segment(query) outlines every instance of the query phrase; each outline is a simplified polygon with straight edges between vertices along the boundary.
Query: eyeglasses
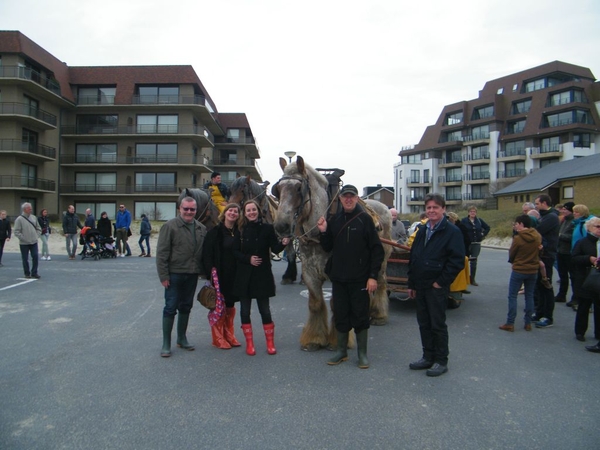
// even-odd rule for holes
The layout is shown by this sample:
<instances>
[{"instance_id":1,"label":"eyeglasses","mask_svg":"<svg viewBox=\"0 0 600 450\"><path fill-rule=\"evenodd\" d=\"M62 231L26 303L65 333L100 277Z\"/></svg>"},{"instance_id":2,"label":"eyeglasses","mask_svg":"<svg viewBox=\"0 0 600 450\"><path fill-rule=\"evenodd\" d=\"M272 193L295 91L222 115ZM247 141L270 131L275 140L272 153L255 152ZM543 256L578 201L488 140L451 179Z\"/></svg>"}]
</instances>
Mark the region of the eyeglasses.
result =
<instances>
[{"instance_id":1,"label":"eyeglasses","mask_svg":"<svg viewBox=\"0 0 600 450\"><path fill-rule=\"evenodd\" d=\"M183 208L180 208L184 211L189 212L195 212L196 210L196 208L181 207Z\"/></svg>"},{"instance_id":2,"label":"eyeglasses","mask_svg":"<svg viewBox=\"0 0 600 450\"><path fill-rule=\"evenodd\" d=\"M124 206L120 206L119 209L124 209L125 207Z\"/></svg>"}]
</instances>

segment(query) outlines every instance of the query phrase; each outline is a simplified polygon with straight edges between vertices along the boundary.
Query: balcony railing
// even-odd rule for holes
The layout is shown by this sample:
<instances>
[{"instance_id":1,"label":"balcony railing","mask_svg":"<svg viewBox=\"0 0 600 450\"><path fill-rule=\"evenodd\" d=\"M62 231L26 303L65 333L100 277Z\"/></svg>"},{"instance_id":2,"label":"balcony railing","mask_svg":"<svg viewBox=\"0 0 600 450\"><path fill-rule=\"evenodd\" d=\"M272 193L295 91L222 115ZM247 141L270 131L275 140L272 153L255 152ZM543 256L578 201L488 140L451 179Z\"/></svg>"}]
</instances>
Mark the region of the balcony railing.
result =
<instances>
[{"instance_id":1,"label":"balcony railing","mask_svg":"<svg viewBox=\"0 0 600 450\"><path fill-rule=\"evenodd\" d=\"M473 155L467 154L463 155L463 161L468 161L486 159L490 159L490 153L488 152L480 152L482 153L477 153L471 154Z\"/></svg>"},{"instance_id":2,"label":"balcony railing","mask_svg":"<svg viewBox=\"0 0 600 450\"><path fill-rule=\"evenodd\" d=\"M486 171L487 172L467 173L463 175L463 179L468 181L489 179L490 177L490 173Z\"/></svg>"},{"instance_id":3,"label":"balcony railing","mask_svg":"<svg viewBox=\"0 0 600 450\"><path fill-rule=\"evenodd\" d=\"M462 197L460 193L456 193L458 194L443 194L445 200L450 201L457 201L462 200Z\"/></svg>"},{"instance_id":4,"label":"balcony railing","mask_svg":"<svg viewBox=\"0 0 600 450\"><path fill-rule=\"evenodd\" d=\"M464 194L463 195L463 200L481 200L486 198L485 194L481 193L466 193Z\"/></svg>"},{"instance_id":5,"label":"balcony railing","mask_svg":"<svg viewBox=\"0 0 600 450\"><path fill-rule=\"evenodd\" d=\"M480 140L489 139L489 132L485 133L475 133L471 135L463 136L462 141L465 142Z\"/></svg>"},{"instance_id":6,"label":"balcony railing","mask_svg":"<svg viewBox=\"0 0 600 450\"><path fill-rule=\"evenodd\" d=\"M562 146L559 144L547 144L541 146L543 147L539 148L535 148L536 152L533 152L534 148L532 148L532 152L531 154L549 153L558 152L562 152Z\"/></svg>"},{"instance_id":7,"label":"balcony railing","mask_svg":"<svg viewBox=\"0 0 600 450\"><path fill-rule=\"evenodd\" d=\"M498 151L497 153L497 157L500 158L510 157L517 156L526 156L526 152L525 148L520 148L516 149L507 151Z\"/></svg>"},{"instance_id":8,"label":"balcony railing","mask_svg":"<svg viewBox=\"0 0 600 450\"><path fill-rule=\"evenodd\" d=\"M215 161L215 165L243 165L241 166L255 165L255 159L251 158L238 158L234 160L226 159L220 159Z\"/></svg>"},{"instance_id":9,"label":"balcony railing","mask_svg":"<svg viewBox=\"0 0 600 450\"><path fill-rule=\"evenodd\" d=\"M168 125L143 125L143 124L132 126L119 126L107 124L108 125L83 125L77 126L69 125L61 127L61 131L63 135L88 135L92 134L107 135L128 135L151 134L183 134L202 135L208 139L211 143L214 143L214 136L205 128L201 126L193 125L172 124Z\"/></svg>"},{"instance_id":10,"label":"balcony railing","mask_svg":"<svg viewBox=\"0 0 600 450\"><path fill-rule=\"evenodd\" d=\"M462 162L462 157L459 153L459 155L454 155L451 157L447 157L442 159L442 162L443 164L460 163Z\"/></svg>"},{"instance_id":11,"label":"balcony railing","mask_svg":"<svg viewBox=\"0 0 600 450\"><path fill-rule=\"evenodd\" d=\"M56 149L51 147L40 144L35 144L25 143L20 140L0 139L0 151L5 152L21 152L34 154L47 157L49 158L56 159Z\"/></svg>"},{"instance_id":12,"label":"balcony railing","mask_svg":"<svg viewBox=\"0 0 600 450\"><path fill-rule=\"evenodd\" d=\"M57 95L61 95L60 85L55 81L30 68L21 66L0 66L0 78L18 78L33 81Z\"/></svg>"},{"instance_id":13,"label":"balcony railing","mask_svg":"<svg viewBox=\"0 0 600 450\"><path fill-rule=\"evenodd\" d=\"M516 169L512 170L504 171L499 171L497 174L497 178L502 179L507 178L520 177L525 176L527 172L526 171L525 169Z\"/></svg>"},{"instance_id":14,"label":"balcony railing","mask_svg":"<svg viewBox=\"0 0 600 450\"><path fill-rule=\"evenodd\" d=\"M410 196L412 195L408 195L406 196L406 200L407 202L424 201L425 196L421 195L416 195Z\"/></svg>"},{"instance_id":15,"label":"balcony railing","mask_svg":"<svg viewBox=\"0 0 600 450\"><path fill-rule=\"evenodd\" d=\"M102 95L100 98L96 95L88 95L86 96L78 96L76 100L78 105L114 105L115 96Z\"/></svg>"},{"instance_id":16,"label":"balcony railing","mask_svg":"<svg viewBox=\"0 0 600 450\"><path fill-rule=\"evenodd\" d=\"M60 186L62 194L69 193L94 193L102 195L106 193L115 194L143 194L154 193L158 194L162 193L175 194L179 192L179 188L180 186L172 184L162 185L134 185L112 184L63 184ZM191 186L183 186L187 188Z\"/></svg>"},{"instance_id":17,"label":"balcony railing","mask_svg":"<svg viewBox=\"0 0 600 450\"><path fill-rule=\"evenodd\" d=\"M206 105L206 100L205 96L199 95L191 95L187 96L175 95L134 95L132 98L132 104L155 105L161 105L170 104L179 105L183 104Z\"/></svg>"},{"instance_id":18,"label":"balcony railing","mask_svg":"<svg viewBox=\"0 0 600 450\"><path fill-rule=\"evenodd\" d=\"M48 191L55 191L55 181L46 179L25 177L8 175L0 175L0 187L7 188L7 187L14 188L25 188L41 190Z\"/></svg>"},{"instance_id":19,"label":"balcony railing","mask_svg":"<svg viewBox=\"0 0 600 450\"><path fill-rule=\"evenodd\" d=\"M407 179L407 183L410 184L412 184L421 183L420 178L419 176L411 176L411 177Z\"/></svg>"},{"instance_id":20,"label":"balcony railing","mask_svg":"<svg viewBox=\"0 0 600 450\"><path fill-rule=\"evenodd\" d=\"M29 104L23 103L10 102L8 103L0 103L0 114L12 114L28 116L35 118L39 120L47 123L53 126L57 126L57 117L43 110L34 107Z\"/></svg>"},{"instance_id":21,"label":"balcony railing","mask_svg":"<svg viewBox=\"0 0 600 450\"><path fill-rule=\"evenodd\" d=\"M166 156L156 155L134 156L120 156L112 154L102 154L98 155L61 155L61 164L188 164L207 164L209 161L202 156L197 156L187 155L183 156L171 155Z\"/></svg>"},{"instance_id":22,"label":"balcony railing","mask_svg":"<svg viewBox=\"0 0 600 450\"><path fill-rule=\"evenodd\" d=\"M215 143L220 144L256 144L256 141L254 137L250 136L243 136L241 137L219 137L215 139Z\"/></svg>"},{"instance_id":23,"label":"balcony railing","mask_svg":"<svg viewBox=\"0 0 600 450\"><path fill-rule=\"evenodd\" d=\"M457 182L461 182L463 177L459 174L456 175L444 176L438 176L438 183Z\"/></svg>"}]
</instances>

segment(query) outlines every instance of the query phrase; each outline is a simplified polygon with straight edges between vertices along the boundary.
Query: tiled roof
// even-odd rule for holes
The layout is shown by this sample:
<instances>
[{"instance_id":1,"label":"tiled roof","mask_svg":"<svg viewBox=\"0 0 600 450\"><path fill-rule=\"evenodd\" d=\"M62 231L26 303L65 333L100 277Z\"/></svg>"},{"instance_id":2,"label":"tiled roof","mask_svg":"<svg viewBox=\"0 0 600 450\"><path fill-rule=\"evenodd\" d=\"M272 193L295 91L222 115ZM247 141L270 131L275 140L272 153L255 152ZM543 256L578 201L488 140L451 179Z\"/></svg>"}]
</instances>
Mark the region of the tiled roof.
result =
<instances>
[{"instance_id":1,"label":"tiled roof","mask_svg":"<svg viewBox=\"0 0 600 450\"><path fill-rule=\"evenodd\" d=\"M247 117L245 113L219 113L218 120L225 131L230 128L246 129L250 129L250 125L248 121Z\"/></svg>"},{"instance_id":2,"label":"tiled roof","mask_svg":"<svg viewBox=\"0 0 600 450\"><path fill-rule=\"evenodd\" d=\"M588 156L551 164L534 172L493 194L496 196L506 195L518 193L537 191L541 191L562 180L594 176L600 176L600 154Z\"/></svg>"}]
</instances>

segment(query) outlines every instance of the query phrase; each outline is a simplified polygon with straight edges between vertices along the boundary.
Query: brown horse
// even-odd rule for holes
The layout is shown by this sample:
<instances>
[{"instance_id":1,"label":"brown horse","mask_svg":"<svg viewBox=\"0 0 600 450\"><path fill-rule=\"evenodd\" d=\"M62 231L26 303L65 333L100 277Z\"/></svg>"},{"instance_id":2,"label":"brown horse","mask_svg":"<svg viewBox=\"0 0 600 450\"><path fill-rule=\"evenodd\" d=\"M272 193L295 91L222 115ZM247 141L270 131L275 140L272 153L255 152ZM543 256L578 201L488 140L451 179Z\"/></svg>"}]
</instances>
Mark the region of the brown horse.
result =
<instances>
[{"instance_id":1,"label":"brown horse","mask_svg":"<svg viewBox=\"0 0 600 450\"><path fill-rule=\"evenodd\" d=\"M279 205L274 225L276 232L282 236L298 236L300 243L300 251L302 255L302 274L303 280L309 291L309 318L303 329L300 340L302 349L312 351L325 347L332 347L335 343L335 329L328 327L328 315L322 290L323 284L327 277L324 272L326 261L330 255L322 249L319 240L319 231L316 225L321 216L327 217L330 210L337 209L338 196L337 192L330 198L327 192L328 182L323 175L305 163L302 157L298 156L295 162L288 165L284 158L280 158L280 165L284 173L278 183ZM370 312L372 325L382 325L387 322L388 312L388 300L385 276L387 260L391 252L390 245L384 245L385 257L378 279L378 289L372 298ZM390 240L391 216L387 207L379 202L368 200L366 209L374 215L380 229L379 236Z\"/></svg>"}]
</instances>

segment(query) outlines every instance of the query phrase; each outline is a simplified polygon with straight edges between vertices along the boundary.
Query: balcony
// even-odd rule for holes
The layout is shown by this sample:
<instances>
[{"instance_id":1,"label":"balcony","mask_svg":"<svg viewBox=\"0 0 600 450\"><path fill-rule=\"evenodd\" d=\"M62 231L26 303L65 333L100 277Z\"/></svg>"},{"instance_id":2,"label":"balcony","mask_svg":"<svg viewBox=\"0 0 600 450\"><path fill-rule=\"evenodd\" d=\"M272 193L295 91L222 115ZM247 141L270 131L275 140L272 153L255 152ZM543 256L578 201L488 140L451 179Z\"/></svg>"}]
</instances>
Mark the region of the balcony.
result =
<instances>
[{"instance_id":1,"label":"balcony","mask_svg":"<svg viewBox=\"0 0 600 450\"><path fill-rule=\"evenodd\" d=\"M466 184L485 183L489 180L491 174L487 171L484 172L468 173L463 174L463 180L464 180Z\"/></svg>"},{"instance_id":2,"label":"balcony","mask_svg":"<svg viewBox=\"0 0 600 450\"><path fill-rule=\"evenodd\" d=\"M51 147L39 144L33 144L25 143L20 140L0 139L0 152L5 153L25 154L34 156L38 156L44 159L52 160L56 160L56 149Z\"/></svg>"},{"instance_id":3,"label":"balcony","mask_svg":"<svg viewBox=\"0 0 600 450\"><path fill-rule=\"evenodd\" d=\"M562 144L547 144L540 147L532 147L530 150L530 154L532 159L538 159L559 157L563 154Z\"/></svg>"},{"instance_id":4,"label":"balcony","mask_svg":"<svg viewBox=\"0 0 600 450\"><path fill-rule=\"evenodd\" d=\"M523 160L523 161L527 159L527 149L523 148L516 149L507 151L498 151L497 154L498 161L506 161Z\"/></svg>"},{"instance_id":5,"label":"balcony","mask_svg":"<svg viewBox=\"0 0 600 450\"><path fill-rule=\"evenodd\" d=\"M463 145L471 145L483 143L489 143L489 136L490 138L489 132L485 133L474 133L470 135L465 136L464 135L462 139Z\"/></svg>"},{"instance_id":6,"label":"balcony","mask_svg":"<svg viewBox=\"0 0 600 450\"><path fill-rule=\"evenodd\" d=\"M458 155L454 155L451 157L446 157L439 160L438 166L439 168L454 167L460 167L462 164L462 157L459 153Z\"/></svg>"},{"instance_id":7,"label":"balcony","mask_svg":"<svg viewBox=\"0 0 600 450\"><path fill-rule=\"evenodd\" d=\"M230 167L243 166L253 166L257 163L255 158L245 158L229 159L223 158L225 159L219 159L214 161L214 166L226 166Z\"/></svg>"},{"instance_id":8,"label":"balcony","mask_svg":"<svg viewBox=\"0 0 600 450\"><path fill-rule=\"evenodd\" d=\"M438 184L441 185L447 186L452 185L458 185L462 184L462 177L459 173L455 175L443 176L438 176Z\"/></svg>"},{"instance_id":9,"label":"balcony","mask_svg":"<svg viewBox=\"0 0 600 450\"><path fill-rule=\"evenodd\" d=\"M477 153L463 155L463 162L465 162L465 164L469 164L485 162L489 162L490 158L490 153L488 152L475 152Z\"/></svg>"},{"instance_id":10,"label":"balcony","mask_svg":"<svg viewBox=\"0 0 600 450\"><path fill-rule=\"evenodd\" d=\"M17 82L23 83L24 82L19 80L24 80L42 88L53 94L50 96L46 96L51 98L56 96L61 97L61 91L60 86L57 81L47 77L47 76L30 68L21 66L0 66L0 77L4 82L8 82L10 79L17 80Z\"/></svg>"},{"instance_id":11,"label":"balcony","mask_svg":"<svg viewBox=\"0 0 600 450\"><path fill-rule=\"evenodd\" d=\"M70 125L61 127L61 132L64 137L94 136L96 139L98 135L109 136L114 139L114 135L122 135L151 136L154 138L158 136L166 136L171 138L175 135L178 137L189 137L202 141L200 144L204 146L214 146L214 136L205 127L196 125L168 124L170 125L151 125L119 126L107 124L105 125L94 125L76 126Z\"/></svg>"},{"instance_id":12,"label":"balcony","mask_svg":"<svg viewBox=\"0 0 600 450\"><path fill-rule=\"evenodd\" d=\"M515 169L511 170L503 171L498 171L497 174L497 179L517 178L525 176L528 172L524 169Z\"/></svg>"},{"instance_id":13,"label":"balcony","mask_svg":"<svg viewBox=\"0 0 600 450\"><path fill-rule=\"evenodd\" d=\"M470 200L484 200L486 197L484 193L466 193L464 194L463 194L462 198L467 201Z\"/></svg>"},{"instance_id":14,"label":"balcony","mask_svg":"<svg viewBox=\"0 0 600 450\"><path fill-rule=\"evenodd\" d=\"M93 184L89 185L83 184L60 184L61 195L68 195L79 194L89 196L94 195L101 196L121 194L140 195L156 194L161 195L167 194L179 195L179 190L180 186L174 184L164 185L136 185L114 184ZM195 186L182 186L181 188L190 187Z\"/></svg>"},{"instance_id":15,"label":"balcony","mask_svg":"<svg viewBox=\"0 0 600 450\"><path fill-rule=\"evenodd\" d=\"M29 104L25 103L10 102L6 103L0 103L0 116L8 116L12 121L14 116L20 116L24 118L24 122L31 126L47 130L55 129L57 125L57 117L41 109L33 107Z\"/></svg>"},{"instance_id":16,"label":"balcony","mask_svg":"<svg viewBox=\"0 0 600 450\"><path fill-rule=\"evenodd\" d=\"M132 98L132 104L141 105L198 105L205 106L213 112L211 107L206 101L205 95L191 95L187 96L175 95L134 95Z\"/></svg>"},{"instance_id":17,"label":"balcony","mask_svg":"<svg viewBox=\"0 0 600 450\"><path fill-rule=\"evenodd\" d=\"M85 155L77 155L67 154L60 157L61 166L70 165L102 164L111 165L153 165L157 164L166 165L170 164L183 165L206 165L210 162L204 156L180 155L169 155L119 156L115 154Z\"/></svg>"},{"instance_id":18,"label":"balcony","mask_svg":"<svg viewBox=\"0 0 600 450\"><path fill-rule=\"evenodd\" d=\"M406 197L406 201L407 205L410 204L423 204L425 196L423 195L407 195Z\"/></svg>"},{"instance_id":19,"label":"balcony","mask_svg":"<svg viewBox=\"0 0 600 450\"><path fill-rule=\"evenodd\" d=\"M46 179L25 177L8 175L0 175L0 189L7 189L7 188L19 190L32 190L50 192L54 192L56 188L55 181Z\"/></svg>"}]
</instances>

